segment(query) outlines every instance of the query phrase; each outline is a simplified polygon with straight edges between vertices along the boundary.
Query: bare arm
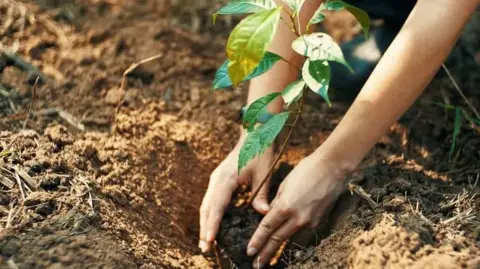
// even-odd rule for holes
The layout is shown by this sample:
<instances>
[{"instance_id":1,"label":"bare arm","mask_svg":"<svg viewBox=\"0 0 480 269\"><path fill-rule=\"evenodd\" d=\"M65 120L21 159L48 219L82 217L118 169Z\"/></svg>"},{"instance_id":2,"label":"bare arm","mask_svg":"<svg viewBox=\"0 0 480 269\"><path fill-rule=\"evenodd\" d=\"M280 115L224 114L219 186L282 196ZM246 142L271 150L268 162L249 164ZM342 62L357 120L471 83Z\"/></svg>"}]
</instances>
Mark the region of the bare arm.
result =
<instances>
[{"instance_id":1,"label":"bare arm","mask_svg":"<svg viewBox=\"0 0 480 269\"><path fill-rule=\"evenodd\" d=\"M329 138L317 151L323 155L327 154L331 158L338 161L347 171L355 168L373 146L386 131L413 103L431 80L451 50L467 21L479 4L479 0L419 0L400 32L384 55L357 98L340 123Z\"/></svg>"},{"instance_id":2,"label":"bare arm","mask_svg":"<svg viewBox=\"0 0 480 269\"><path fill-rule=\"evenodd\" d=\"M248 255L257 255L253 265L256 269L266 264L282 242L292 236L295 232L304 227L315 227L321 219L326 209L339 195L342 191L346 174L355 168L383 134L410 106L428 84L452 48L463 27L479 3L479 0L419 0L404 26L380 62L343 119L328 139L311 155L301 161L282 183L270 210L263 219L249 243L247 251Z\"/></svg>"},{"instance_id":3,"label":"bare arm","mask_svg":"<svg viewBox=\"0 0 480 269\"><path fill-rule=\"evenodd\" d=\"M279 61L273 68L264 74L252 80L250 84L248 99L248 104L270 93L282 91L286 86L297 79L299 69L284 61ZM303 66L304 57L295 52L292 48L291 44L297 37L284 22L280 22L275 36L270 46L269 51L277 54L299 67ZM300 19L301 29L305 29L305 27L317 8L323 0L311 0L304 3L300 15ZM278 97L269 107L269 111L273 113L281 112L283 109L283 101ZM290 22L290 19L286 12L282 12L282 16L286 22ZM282 0L275 0L276 3L285 7L285 9L289 9Z\"/></svg>"}]
</instances>

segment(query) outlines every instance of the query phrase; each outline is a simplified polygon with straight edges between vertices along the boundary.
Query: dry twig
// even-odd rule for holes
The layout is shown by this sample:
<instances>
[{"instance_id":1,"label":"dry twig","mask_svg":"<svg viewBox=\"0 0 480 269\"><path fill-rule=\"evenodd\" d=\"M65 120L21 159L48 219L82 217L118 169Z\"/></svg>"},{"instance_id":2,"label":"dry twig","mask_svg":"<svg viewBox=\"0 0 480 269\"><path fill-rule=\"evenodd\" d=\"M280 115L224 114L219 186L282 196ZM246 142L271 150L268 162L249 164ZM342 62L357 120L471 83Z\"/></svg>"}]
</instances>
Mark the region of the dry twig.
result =
<instances>
[{"instance_id":1,"label":"dry twig","mask_svg":"<svg viewBox=\"0 0 480 269\"><path fill-rule=\"evenodd\" d=\"M115 117L114 121L116 124L116 119L120 108L123 101L123 97L126 85L127 77L129 73L130 73L139 66L159 58L163 57L163 54L158 54L144 59L136 63L134 63L128 68L127 68L123 74L121 83L120 88L120 92L115 112Z\"/></svg>"},{"instance_id":2,"label":"dry twig","mask_svg":"<svg viewBox=\"0 0 480 269\"><path fill-rule=\"evenodd\" d=\"M79 130L83 132L85 131L85 125L83 124L79 121L71 114L59 108L55 108L51 109L45 109L39 112L39 114L41 114L45 116L57 116L61 118L67 122L69 124Z\"/></svg>"},{"instance_id":3,"label":"dry twig","mask_svg":"<svg viewBox=\"0 0 480 269\"><path fill-rule=\"evenodd\" d=\"M442 66L445 71L452 82L455 88L459 93L466 103L476 116L479 120L480 118L480 114L477 110L471 103L464 94L463 92L453 77L449 70L444 63Z\"/></svg>"},{"instance_id":4,"label":"dry twig","mask_svg":"<svg viewBox=\"0 0 480 269\"><path fill-rule=\"evenodd\" d=\"M15 178L19 187L21 195L23 201L25 201L25 194L23 189L21 180L18 174L16 172L15 177Z\"/></svg>"},{"instance_id":5,"label":"dry twig","mask_svg":"<svg viewBox=\"0 0 480 269\"><path fill-rule=\"evenodd\" d=\"M37 77L34 85L32 91L32 101L30 105L29 110L27 114L26 118L23 125L23 129L26 129L28 121L32 113L36 100L36 92L39 79L39 77Z\"/></svg>"},{"instance_id":6,"label":"dry twig","mask_svg":"<svg viewBox=\"0 0 480 269\"><path fill-rule=\"evenodd\" d=\"M362 198L362 199L366 200L369 205L372 209L376 209L378 207L378 203L376 203L364 189L360 186L359 185L350 183L348 187L350 191L351 192L356 194Z\"/></svg>"}]
</instances>

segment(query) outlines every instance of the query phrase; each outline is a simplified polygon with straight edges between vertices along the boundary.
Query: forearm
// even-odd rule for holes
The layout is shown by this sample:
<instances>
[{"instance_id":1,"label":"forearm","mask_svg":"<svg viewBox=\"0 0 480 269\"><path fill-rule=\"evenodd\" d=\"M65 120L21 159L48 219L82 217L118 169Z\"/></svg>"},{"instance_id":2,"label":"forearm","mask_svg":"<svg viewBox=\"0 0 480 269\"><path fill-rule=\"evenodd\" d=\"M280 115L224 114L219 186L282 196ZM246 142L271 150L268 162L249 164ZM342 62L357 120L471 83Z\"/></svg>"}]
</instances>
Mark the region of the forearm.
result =
<instances>
[{"instance_id":1,"label":"forearm","mask_svg":"<svg viewBox=\"0 0 480 269\"><path fill-rule=\"evenodd\" d=\"M284 61L278 61L273 68L264 74L256 78L252 79L249 89L248 99L247 103L249 104L261 97L274 92L280 92L290 83L298 79L299 70L294 66ZM299 67L303 66L304 57L295 52L290 45L297 37L287 25L281 20L274 38L269 48L270 51L279 55L288 61ZM310 0L305 2L300 15L300 19L301 29L305 29L305 27L315 11L319 6L322 0ZM283 111L283 101L278 97L269 107L269 112L276 113ZM286 12L282 11L282 17L286 22L290 22L291 20ZM285 9L290 11L283 1L279 0L274 0L278 5L282 5Z\"/></svg>"},{"instance_id":2,"label":"forearm","mask_svg":"<svg viewBox=\"0 0 480 269\"><path fill-rule=\"evenodd\" d=\"M338 161L339 166L345 169L350 170L357 166L374 145L393 123L411 106L431 80L451 50L465 24L478 4L478 0L464 0L460 1L446 0L420 0L417 4L402 29L389 48L345 116L325 143L317 150L317 154Z\"/></svg>"}]
</instances>

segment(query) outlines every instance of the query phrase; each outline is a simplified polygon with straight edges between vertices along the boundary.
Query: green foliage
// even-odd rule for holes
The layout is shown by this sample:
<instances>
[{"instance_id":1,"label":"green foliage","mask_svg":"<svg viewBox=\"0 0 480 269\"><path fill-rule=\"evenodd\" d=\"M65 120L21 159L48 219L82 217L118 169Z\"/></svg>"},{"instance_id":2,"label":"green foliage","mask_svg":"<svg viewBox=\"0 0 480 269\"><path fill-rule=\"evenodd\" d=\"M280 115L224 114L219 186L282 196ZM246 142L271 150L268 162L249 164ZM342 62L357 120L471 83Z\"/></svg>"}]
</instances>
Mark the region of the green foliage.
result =
<instances>
[{"instance_id":1,"label":"green foliage","mask_svg":"<svg viewBox=\"0 0 480 269\"><path fill-rule=\"evenodd\" d=\"M293 11L293 15L297 15L300 11L302 7L305 2L305 0L283 0Z\"/></svg>"},{"instance_id":2,"label":"green foliage","mask_svg":"<svg viewBox=\"0 0 480 269\"><path fill-rule=\"evenodd\" d=\"M312 33L314 34L309 34L298 37L292 44L292 48L298 53L309 58L311 61L324 60L337 62L342 64L346 67L353 72L353 70L349 64L346 61L339 45L333 41L332 37L324 33Z\"/></svg>"},{"instance_id":3,"label":"green foliage","mask_svg":"<svg viewBox=\"0 0 480 269\"><path fill-rule=\"evenodd\" d=\"M258 99L248 106L248 107L244 115L243 122L243 127L248 129L249 132L253 132L255 124L257 123L261 115L266 112L268 104L276 98L282 93L278 92L275 92L262 97Z\"/></svg>"},{"instance_id":4,"label":"green foliage","mask_svg":"<svg viewBox=\"0 0 480 269\"><path fill-rule=\"evenodd\" d=\"M311 25L321 22L325 19L325 11L339 11L345 9L351 13L355 17L362 27L364 35L367 40L369 31L370 24L370 20L368 14L364 11L354 6L339 0L335 0L331 1L327 1L326 3L322 3L321 5L309 22L307 28Z\"/></svg>"},{"instance_id":5,"label":"green foliage","mask_svg":"<svg viewBox=\"0 0 480 269\"><path fill-rule=\"evenodd\" d=\"M455 116L454 129L453 133L452 142L450 150L449 159L451 160L456 147L456 144L457 138L460 133L461 123L462 117L461 110L460 108L456 108L455 111Z\"/></svg>"},{"instance_id":6,"label":"green foliage","mask_svg":"<svg viewBox=\"0 0 480 269\"><path fill-rule=\"evenodd\" d=\"M215 23L216 19L219 14L237 14L252 13L256 13L276 8L276 3L272 0L231 0L227 5L223 7L212 15L213 23Z\"/></svg>"},{"instance_id":7,"label":"green foliage","mask_svg":"<svg viewBox=\"0 0 480 269\"><path fill-rule=\"evenodd\" d=\"M271 118L264 124L255 129L250 133L248 135L240 151L238 165L238 173L253 159L257 156L262 155L267 148L270 147L282 129L289 118L290 112L281 112L283 113L276 114Z\"/></svg>"},{"instance_id":8,"label":"green foliage","mask_svg":"<svg viewBox=\"0 0 480 269\"><path fill-rule=\"evenodd\" d=\"M247 81L264 73L272 68L275 63L282 58L278 55L267 51L262 59L258 65L251 74L246 77L243 81ZM229 87L232 85L232 81L230 79L228 72L228 66L230 62L229 59L222 64L222 66L217 70L213 84L213 89L219 89Z\"/></svg>"},{"instance_id":9,"label":"green foliage","mask_svg":"<svg viewBox=\"0 0 480 269\"><path fill-rule=\"evenodd\" d=\"M233 30L227 42L227 55L230 61L228 68L228 72L234 86L246 78L257 67L264 55L276 31L278 23L280 19L280 13L282 8L278 6L278 8L257 13L249 16L240 22Z\"/></svg>"},{"instance_id":10,"label":"green foliage","mask_svg":"<svg viewBox=\"0 0 480 269\"><path fill-rule=\"evenodd\" d=\"M306 85L305 81L302 79L289 84L283 91L282 94L283 99L287 106L289 106L294 103L295 103L302 97L303 93L303 91Z\"/></svg>"},{"instance_id":11,"label":"green foliage","mask_svg":"<svg viewBox=\"0 0 480 269\"><path fill-rule=\"evenodd\" d=\"M267 122L256 127L260 117L265 113L268 105L281 94L287 108L296 103L303 97L304 91L307 87L319 95L331 106L331 102L328 95L331 73L329 61L337 62L343 65L353 72L352 68L346 61L339 45L328 35L324 33L313 33L299 36L292 44L292 48L306 58L299 80L288 85L282 92L273 93L258 99L249 106L244 115L243 127L248 129L249 133L240 151L238 166L239 172L253 159L263 153L273 142L284 126L290 115L289 111L273 115ZM242 20L232 31L227 43L226 50L228 59L216 72L213 84L213 89L225 88L249 80L266 72L272 68L275 63L284 58L266 50L274 37L281 15L282 7L276 5L273 0L232 0L213 15L213 21L220 14L238 14L253 13ZM307 26L318 23L324 20L326 11L337 11L345 9L355 16L362 26L367 39L370 22L368 15L364 11L342 1L338 0L329 0L321 5ZM294 26L297 22L298 17L305 0L284 0L282 1L292 9L292 13L287 11ZM291 29L295 34L299 35L300 29Z\"/></svg>"},{"instance_id":12,"label":"green foliage","mask_svg":"<svg viewBox=\"0 0 480 269\"><path fill-rule=\"evenodd\" d=\"M331 106L331 103L328 94L329 85L331 76L330 67L327 61L321 60L312 61L309 59L307 59L302 70L302 75L306 83L311 90L322 97L326 101L329 106Z\"/></svg>"}]
</instances>

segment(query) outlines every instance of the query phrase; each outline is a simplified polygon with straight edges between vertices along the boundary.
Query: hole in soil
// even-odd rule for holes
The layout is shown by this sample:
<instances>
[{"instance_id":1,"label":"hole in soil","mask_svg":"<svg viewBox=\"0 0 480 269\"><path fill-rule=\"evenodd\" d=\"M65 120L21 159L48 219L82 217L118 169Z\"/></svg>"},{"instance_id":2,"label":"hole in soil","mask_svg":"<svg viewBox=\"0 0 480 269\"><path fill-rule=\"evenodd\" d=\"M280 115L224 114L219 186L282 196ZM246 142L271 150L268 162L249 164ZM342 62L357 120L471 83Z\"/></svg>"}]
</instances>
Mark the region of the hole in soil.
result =
<instances>
[{"instance_id":1,"label":"hole in soil","mask_svg":"<svg viewBox=\"0 0 480 269\"><path fill-rule=\"evenodd\" d=\"M249 241L261 221L263 216L259 214L252 208L245 209L237 208L232 205L227 211L222 222L221 230L218 236L218 240L220 249L220 257L223 268L236 268L240 269L247 268L252 268L253 258L246 255L246 248ZM324 222L314 229L306 229L294 235L282 253L278 253L277 257L277 263L269 268L276 269L283 269L296 262L304 260L313 254L313 247L317 246L323 238L329 237L332 229L339 223L342 223L353 210L355 206L355 197L346 192L338 200L329 212ZM286 163L281 163L279 167L273 174L269 196L269 201L273 200L280 185L293 168L293 166Z\"/></svg>"}]
</instances>

